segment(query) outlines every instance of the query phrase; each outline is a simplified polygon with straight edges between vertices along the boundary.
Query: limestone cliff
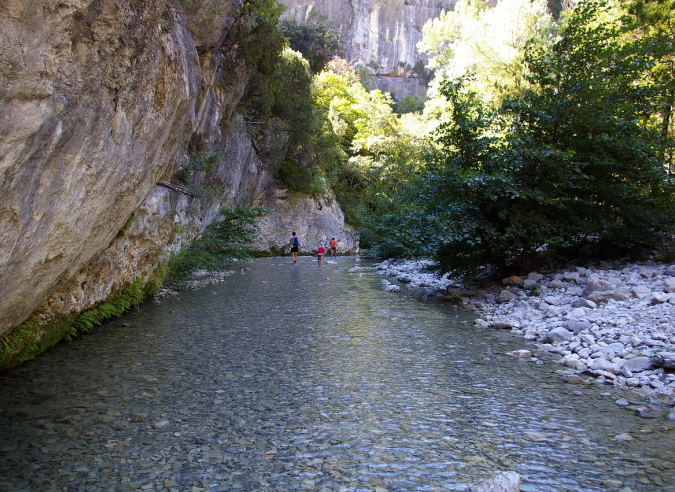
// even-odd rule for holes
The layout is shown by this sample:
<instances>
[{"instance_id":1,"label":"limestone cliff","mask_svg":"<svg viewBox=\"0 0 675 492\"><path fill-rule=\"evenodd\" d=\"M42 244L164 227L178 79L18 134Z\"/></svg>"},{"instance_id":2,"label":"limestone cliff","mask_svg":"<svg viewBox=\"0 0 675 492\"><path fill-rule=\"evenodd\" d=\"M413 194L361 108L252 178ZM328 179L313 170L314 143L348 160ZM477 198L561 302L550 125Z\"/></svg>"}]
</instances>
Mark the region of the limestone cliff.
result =
<instances>
[{"instance_id":1,"label":"limestone cliff","mask_svg":"<svg viewBox=\"0 0 675 492\"><path fill-rule=\"evenodd\" d=\"M182 1L150 0L4 0L0 6L0 143L0 335L6 335L30 317L31 343L54 336L53 329L136 281L148 282L161 260L200 235L208 224L215 220L221 207L273 201L277 186L253 147L246 123L235 111L249 75L245 64L222 46L239 10L237 0L199 0L187 12ZM191 186L184 186L175 178L191 152L218 154L219 158L208 176L196 169L190 178ZM0 365L8 365L23 343L17 337L15 350ZM217 9L217 17L205 15Z\"/></svg>"},{"instance_id":2,"label":"limestone cliff","mask_svg":"<svg viewBox=\"0 0 675 492\"><path fill-rule=\"evenodd\" d=\"M359 244L351 230L344 228L344 217L333 195L329 193L319 199L302 196L290 196L285 189L277 189L273 195L267 195L265 205L274 209L275 212L265 217L259 222L258 235L253 246L254 250L278 253L290 253L290 239L292 232L296 232L301 244L301 253L314 252L321 243L327 248L332 236L338 241L337 253L358 252Z\"/></svg>"},{"instance_id":3,"label":"limestone cliff","mask_svg":"<svg viewBox=\"0 0 675 492\"><path fill-rule=\"evenodd\" d=\"M425 58L418 53L416 46L422 36L422 28L426 21L439 16L442 10L451 10L456 0L282 0L289 8L287 15L292 16L300 23L305 22L312 11L329 17L336 28L345 34L346 57L354 66L361 65L368 68L374 75L374 85L384 91L393 92L399 97L409 95L420 97L424 92L424 82L416 78L409 69L407 76L401 76L401 67L414 67L417 62Z\"/></svg>"}]
</instances>

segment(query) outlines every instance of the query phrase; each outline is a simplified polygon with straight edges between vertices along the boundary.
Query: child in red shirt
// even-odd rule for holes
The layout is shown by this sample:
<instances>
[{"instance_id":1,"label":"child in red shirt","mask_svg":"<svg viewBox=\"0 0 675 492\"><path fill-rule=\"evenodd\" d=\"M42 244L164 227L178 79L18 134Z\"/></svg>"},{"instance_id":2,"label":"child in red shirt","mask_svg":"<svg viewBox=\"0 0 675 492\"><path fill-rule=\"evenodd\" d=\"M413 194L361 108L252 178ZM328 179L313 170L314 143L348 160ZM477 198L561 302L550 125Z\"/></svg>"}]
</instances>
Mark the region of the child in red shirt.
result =
<instances>
[{"instance_id":1,"label":"child in red shirt","mask_svg":"<svg viewBox=\"0 0 675 492\"><path fill-rule=\"evenodd\" d=\"M322 264L322 260L326 250L325 249L323 246L324 245L319 245L318 249L317 250L318 265L321 266Z\"/></svg>"}]
</instances>

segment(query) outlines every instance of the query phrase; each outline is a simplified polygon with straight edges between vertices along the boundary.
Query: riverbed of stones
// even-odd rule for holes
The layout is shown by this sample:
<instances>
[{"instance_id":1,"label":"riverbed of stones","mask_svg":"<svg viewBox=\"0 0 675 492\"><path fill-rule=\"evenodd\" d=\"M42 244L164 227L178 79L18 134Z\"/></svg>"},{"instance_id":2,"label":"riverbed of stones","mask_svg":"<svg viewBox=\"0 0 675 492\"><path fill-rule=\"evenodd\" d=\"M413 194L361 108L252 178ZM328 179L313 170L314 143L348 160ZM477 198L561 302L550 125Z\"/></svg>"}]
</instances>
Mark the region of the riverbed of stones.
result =
<instances>
[{"instance_id":1,"label":"riverbed of stones","mask_svg":"<svg viewBox=\"0 0 675 492\"><path fill-rule=\"evenodd\" d=\"M224 282L229 276L233 275L237 272L233 270L219 271L211 271L203 269L194 272L188 277L182 289L197 289ZM170 285L165 285L153 296L156 303L157 302L164 298L178 295L179 291L176 286ZM240 272L244 272L247 268L240 268Z\"/></svg>"},{"instance_id":2,"label":"riverbed of stones","mask_svg":"<svg viewBox=\"0 0 675 492\"><path fill-rule=\"evenodd\" d=\"M632 390L636 395L653 403L670 406L675 406L675 265L649 261L641 263L607 262L571 267L545 273L533 272L521 277L512 276L478 289L465 289L446 275L438 276L436 265L430 261L402 261L388 260L376 265L379 274L388 277L382 280L384 290L391 292L425 290L476 311L478 315L474 325L479 329L507 329L542 349L559 356L559 361L565 368L559 371L569 382L608 384L618 388ZM653 408L636 406L636 402L623 397L616 402L639 412L653 413ZM532 357L531 350L523 349L511 354L520 357ZM675 409L666 414L669 420L675 421Z\"/></svg>"}]
</instances>

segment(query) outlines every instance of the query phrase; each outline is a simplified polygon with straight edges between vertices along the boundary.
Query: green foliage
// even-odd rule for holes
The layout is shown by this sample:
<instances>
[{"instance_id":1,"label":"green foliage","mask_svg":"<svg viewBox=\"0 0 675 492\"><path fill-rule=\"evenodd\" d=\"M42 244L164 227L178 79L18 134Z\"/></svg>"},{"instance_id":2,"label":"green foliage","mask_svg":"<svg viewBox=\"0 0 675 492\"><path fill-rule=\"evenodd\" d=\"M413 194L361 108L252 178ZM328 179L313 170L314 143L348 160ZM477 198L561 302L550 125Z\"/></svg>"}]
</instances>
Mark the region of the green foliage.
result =
<instances>
[{"instance_id":1,"label":"green foliage","mask_svg":"<svg viewBox=\"0 0 675 492\"><path fill-rule=\"evenodd\" d=\"M270 164L277 178L288 186L289 190L311 194L323 192L323 187L319 165L324 153L323 138L323 115L315 105L312 78L307 61L297 52L287 49L279 57L277 69L266 81L266 89L263 97L250 97L242 109L252 124L252 133L258 144L259 150Z\"/></svg>"},{"instance_id":2,"label":"green foliage","mask_svg":"<svg viewBox=\"0 0 675 492\"><path fill-rule=\"evenodd\" d=\"M214 28L213 19L221 17L224 14L218 9L209 7L205 8L199 0L179 0L177 3L178 10L181 10L188 18L201 24L210 32L212 32ZM170 31L170 27L164 22L161 27L162 34ZM175 7L167 5L167 12L173 11ZM167 21L168 17L163 16L163 20Z\"/></svg>"},{"instance_id":3,"label":"green foliage","mask_svg":"<svg viewBox=\"0 0 675 492\"><path fill-rule=\"evenodd\" d=\"M448 101L448 122L440 127L438 139L441 148L406 186L384 193L391 202L391 213L380 213L380 224L370 228L377 248L382 245L406 255L435 256L446 269L468 279L489 265L504 274L529 270L542 252L575 255L586 244L603 240L626 247L645 242L655 244L675 231L674 193L664 169L663 138L649 122L652 115L657 114L668 86L643 76L660 62L656 45L643 37L625 35L616 15L601 4L585 3L564 18L557 38L544 48L532 43L526 51L527 81L530 88L495 111L473 89L474 81L463 79L441 84L441 91Z\"/></svg>"},{"instance_id":4,"label":"green foliage","mask_svg":"<svg viewBox=\"0 0 675 492\"><path fill-rule=\"evenodd\" d=\"M138 279L128 286L118 295L112 295L104 302L93 308L83 312L72 322L72 327L77 334L83 334L88 332L105 321L121 315L132 307L140 305L148 296L149 292L143 289L141 279Z\"/></svg>"},{"instance_id":5,"label":"green foliage","mask_svg":"<svg viewBox=\"0 0 675 492\"><path fill-rule=\"evenodd\" d=\"M650 50L655 62L647 74L653 83L663 87L660 96L659 104L661 109L658 115L654 115L653 120L658 128L663 141L663 147L661 151L670 176L675 166L675 154L673 150L673 142L675 138L675 125L673 121L673 107L675 103L675 0L646 1L642 0L623 0L623 4L627 11L627 15L622 19L631 29L631 36L636 34L649 41Z\"/></svg>"},{"instance_id":6,"label":"green foliage","mask_svg":"<svg viewBox=\"0 0 675 492\"><path fill-rule=\"evenodd\" d=\"M298 24L294 18L282 21L281 27L285 37L289 39L290 47L294 50L300 52L309 63L311 70L315 73L319 73L325 66L330 59L336 56L342 56L343 33L337 31L327 17L312 11L306 24Z\"/></svg>"},{"instance_id":7,"label":"green foliage","mask_svg":"<svg viewBox=\"0 0 675 492\"><path fill-rule=\"evenodd\" d=\"M650 39L624 36L620 26L604 4L589 2L581 5L565 20L560 38L548 49L536 48L529 51L530 80L536 90L527 91L522 100L506 105L505 112L516 120L514 146L523 160L522 174L528 173L526 184L555 199L556 218L565 242L573 242L574 235L598 236L623 244L634 244L640 241L654 242L661 232L671 230L673 223L672 190L663 169L662 138L654 128L643 123L660 110L660 102L667 87L643 77L659 62ZM547 173L551 177L545 182L535 175Z\"/></svg>"},{"instance_id":8,"label":"green foliage","mask_svg":"<svg viewBox=\"0 0 675 492\"><path fill-rule=\"evenodd\" d=\"M396 113L400 115L402 114L419 111L424 108L424 102L420 101L411 95L405 95L401 100L396 102L394 106Z\"/></svg>"},{"instance_id":9,"label":"green foliage","mask_svg":"<svg viewBox=\"0 0 675 492\"><path fill-rule=\"evenodd\" d=\"M69 322L55 327L51 327L48 331L41 327L38 319L30 319L23 323L10 333L0 337L0 369L7 369L31 359L55 345L65 337L70 337L75 335L75 331Z\"/></svg>"},{"instance_id":10,"label":"green foliage","mask_svg":"<svg viewBox=\"0 0 675 492\"><path fill-rule=\"evenodd\" d=\"M371 71L367 67L361 66L357 66L356 71L359 77L359 81L365 90L368 91L372 90L373 79L373 75Z\"/></svg>"},{"instance_id":11,"label":"green foliage","mask_svg":"<svg viewBox=\"0 0 675 492\"><path fill-rule=\"evenodd\" d=\"M407 133L391 107L391 99L379 91L368 92L358 81L358 76L352 68L347 69L331 62L329 69L315 77L317 103L327 117L325 133L332 135L333 158L325 161L323 165L327 179L345 215L346 222L354 228L363 228L372 209L374 194L378 193L371 184L371 180L377 180L385 173L384 169L394 166L401 159L411 158L403 149L410 149L413 145L413 138Z\"/></svg>"},{"instance_id":12,"label":"green foliage","mask_svg":"<svg viewBox=\"0 0 675 492\"><path fill-rule=\"evenodd\" d=\"M216 152L207 153L202 151L195 154L189 154L187 157L185 162L179 171L179 181L183 184L190 185L196 171L203 171L206 173L210 173L214 171L218 165L222 162L223 158L221 154Z\"/></svg>"},{"instance_id":13,"label":"green foliage","mask_svg":"<svg viewBox=\"0 0 675 492\"><path fill-rule=\"evenodd\" d=\"M44 326L37 317L27 320L7 335L0 337L0 368L8 368L30 359L44 352L64 339L69 340L79 335L87 333L105 321L121 315L132 307L137 306L159 290L167 273L167 266L163 263L154 271L146 285L142 287L142 280L138 279L127 287L119 294L112 294L102 303L81 313L73 320L67 320L56 326Z\"/></svg>"},{"instance_id":14,"label":"green foliage","mask_svg":"<svg viewBox=\"0 0 675 492\"><path fill-rule=\"evenodd\" d=\"M226 55L226 59L233 59L244 63L251 74L239 106L246 112L266 113L273 103L268 96L270 79L277 72L281 54L285 48L287 43L278 24L280 16L286 8L276 0L247 0L240 9L239 14L235 19L232 28L228 30L226 39L221 50ZM234 56L230 55L234 50Z\"/></svg>"},{"instance_id":15,"label":"green foliage","mask_svg":"<svg viewBox=\"0 0 675 492\"><path fill-rule=\"evenodd\" d=\"M286 41L278 24L279 16L285 7L273 0L258 0L246 3L241 20L236 23L236 29L232 29L231 42L236 46L238 58L245 60L252 73L239 107L249 123L257 150L269 162L276 177L292 191L314 194L323 192L323 183L318 163L322 156L322 117L313 104L312 79L308 63L297 53L286 48Z\"/></svg>"},{"instance_id":16,"label":"green foliage","mask_svg":"<svg viewBox=\"0 0 675 492\"><path fill-rule=\"evenodd\" d=\"M251 254L246 245L255 238L255 226L257 219L269 211L269 209L258 207L240 207L233 209L225 208L221 210L222 220L210 225L203 235L180 253L168 261L169 280L179 286L183 285L190 274L198 270L221 271L227 267L233 259L249 258Z\"/></svg>"},{"instance_id":17,"label":"green foliage","mask_svg":"<svg viewBox=\"0 0 675 492\"><path fill-rule=\"evenodd\" d=\"M429 97L435 102L426 108L431 115L442 118L442 112L446 110L445 100L440 91L442 82L473 74L469 88L481 96L484 103L491 107L498 107L505 97L523 92L527 85L525 79L527 69L524 59L524 49L528 40L535 36L544 36L552 21L544 0L520 0L502 1L494 5L481 0L458 0L453 11L443 12L438 18L428 21L423 28L423 38L418 44L418 49L430 57L428 65L434 72L434 78L429 88Z\"/></svg>"}]
</instances>

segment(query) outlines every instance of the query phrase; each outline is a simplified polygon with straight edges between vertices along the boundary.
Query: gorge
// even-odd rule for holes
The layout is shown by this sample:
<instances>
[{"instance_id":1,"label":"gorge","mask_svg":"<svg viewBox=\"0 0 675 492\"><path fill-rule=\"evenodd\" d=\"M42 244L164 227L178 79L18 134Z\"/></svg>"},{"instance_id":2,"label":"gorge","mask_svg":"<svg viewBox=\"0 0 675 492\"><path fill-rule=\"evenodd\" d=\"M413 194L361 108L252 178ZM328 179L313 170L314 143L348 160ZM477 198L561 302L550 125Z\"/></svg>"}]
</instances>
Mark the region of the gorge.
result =
<instances>
[{"instance_id":1,"label":"gorge","mask_svg":"<svg viewBox=\"0 0 675 492\"><path fill-rule=\"evenodd\" d=\"M262 251L281 251L293 227L307 243L338 235L342 252L357 252L358 244L329 191L318 199L290 197L273 176L274 163L262 156L238 107L252 72L245 59L237 58L237 38L232 36L247 19L241 2L207 0L196 2L81 0L52 2L11 0L0 5L0 215L0 332L3 349L0 367L10 368L60 340L79 313L119 296L129 285L145 286L155 281L161 262L201 235L223 206L261 205L279 209L264 220L254 247ZM211 170L189 169L190 161L204 155L217 156ZM190 174L189 187L181 181L181 172Z\"/></svg>"}]
</instances>

